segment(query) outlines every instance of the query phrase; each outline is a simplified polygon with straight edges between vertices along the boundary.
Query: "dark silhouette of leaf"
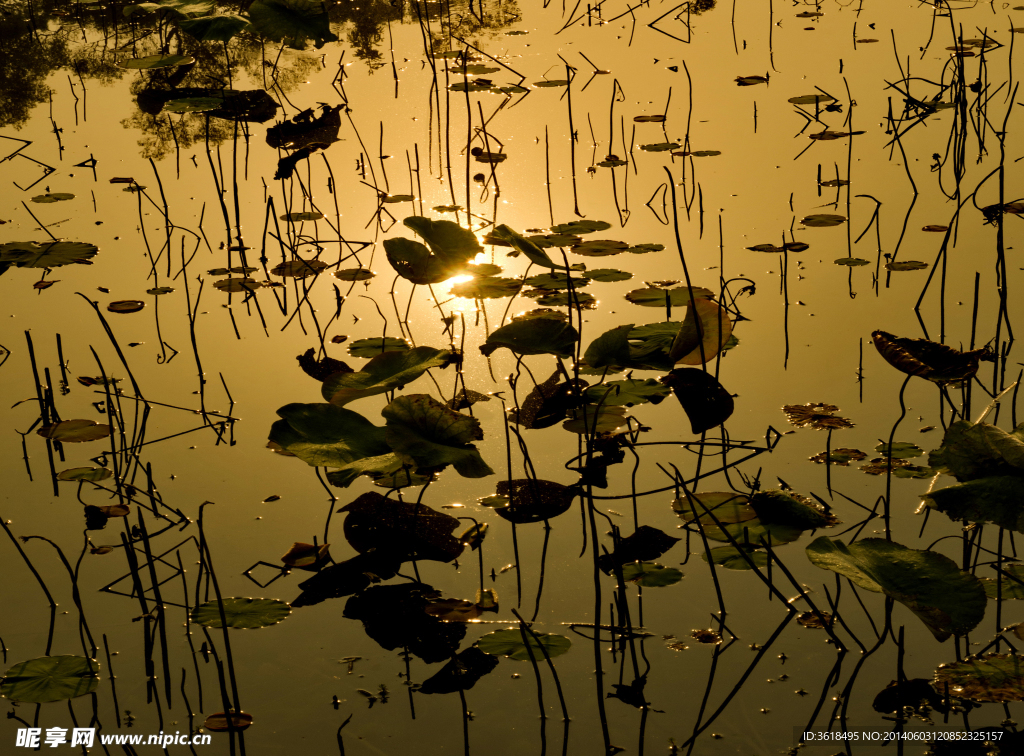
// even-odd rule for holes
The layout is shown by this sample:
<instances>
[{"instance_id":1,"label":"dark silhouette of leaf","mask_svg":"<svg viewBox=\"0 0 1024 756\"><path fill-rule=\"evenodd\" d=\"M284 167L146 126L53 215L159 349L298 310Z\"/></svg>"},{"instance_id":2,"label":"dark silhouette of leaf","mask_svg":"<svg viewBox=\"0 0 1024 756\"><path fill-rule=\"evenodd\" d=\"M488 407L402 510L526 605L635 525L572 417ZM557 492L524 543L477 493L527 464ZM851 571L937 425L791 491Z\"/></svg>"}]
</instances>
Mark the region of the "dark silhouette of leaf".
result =
<instances>
[{"instance_id":1,"label":"dark silhouette of leaf","mask_svg":"<svg viewBox=\"0 0 1024 756\"><path fill-rule=\"evenodd\" d=\"M966 352L962 352L942 344L924 339L901 338L880 330L872 332L873 343L880 355L892 366L904 373L921 377L940 384L963 381L971 378L978 372L979 360L993 361L996 357L990 348L985 348Z\"/></svg>"},{"instance_id":2,"label":"dark silhouette of leaf","mask_svg":"<svg viewBox=\"0 0 1024 756\"><path fill-rule=\"evenodd\" d=\"M373 583L393 578L400 567L402 559L384 550L364 553L325 568L300 584L299 588L304 592L290 605L295 608L318 604L327 599L348 596L366 589Z\"/></svg>"},{"instance_id":3,"label":"dark silhouette of leaf","mask_svg":"<svg viewBox=\"0 0 1024 756\"><path fill-rule=\"evenodd\" d=\"M479 349L486 357L503 346L520 355L550 354L566 358L571 357L576 343L579 339L579 334L573 326L559 321L548 319L535 319L531 320L515 321L497 329L488 336L485 343Z\"/></svg>"},{"instance_id":4,"label":"dark silhouette of leaf","mask_svg":"<svg viewBox=\"0 0 1024 756\"><path fill-rule=\"evenodd\" d=\"M474 645L451 659L442 669L421 684L418 692L426 694L446 694L471 689L481 678L495 669L499 662L498 657L485 653Z\"/></svg>"},{"instance_id":5,"label":"dark silhouette of leaf","mask_svg":"<svg viewBox=\"0 0 1024 756\"><path fill-rule=\"evenodd\" d=\"M393 555L403 561L414 559L451 562L463 552L463 544L451 534L460 523L456 518L436 511L425 505L388 499L376 492L367 492L337 511L347 513L344 525L345 537L355 550L361 553L376 551Z\"/></svg>"},{"instance_id":6,"label":"dark silhouette of leaf","mask_svg":"<svg viewBox=\"0 0 1024 756\"><path fill-rule=\"evenodd\" d=\"M697 368L678 368L671 371L659 380L671 388L691 423L691 431L695 434L700 434L723 423L734 413L734 399L712 374Z\"/></svg>"},{"instance_id":7,"label":"dark silhouette of leaf","mask_svg":"<svg viewBox=\"0 0 1024 756\"><path fill-rule=\"evenodd\" d=\"M615 549L609 554L602 555L598 561L599 567L607 574L611 574L615 567L635 562L652 561L660 557L670 549L680 539L673 537L654 527L645 525L638 528L633 534L626 538L621 539Z\"/></svg>"},{"instance_id":8,"label":"dark silhouette of leaf","mask_svg":"<svg viewBox=\"0 0 1024 756\"><path fill-rule=\"evenodd\" d=\"M502 480L497 483L497 494L509 497L509 504L496 510L498 514L505 519L516 524L524 524L544 521L565 513L569 509L579 490L550 481L529 479L517 479L512 481Z\"/></svg>"},{"instance_id":9,"label":"dark silhouette of leaf","mask_svg":"<svg viewBox=\"0 0 1024 756\"><path fill-rule=\"evenodd\" d=\"M974 629L984 617L987 598L981 582L973 574L962 571L952 559L933 551L911 549L900 544L877 538L862 539L848 544L821 536L807 547L806 552L811 562L822 569L833 571L848 578L861 588L886 595L904 604L925 623L937 640L944 641L954 634L962 635Z\"/></svg>"},{"instance_id":10,"label":"dark silhouette of leaf","mask_svg":"<svg viewBox=\"0 0 1024 756\"><path fill-rule=\"evenodd\" d=\"M929 680L921 678L914 678L901 681L893 681L875 697L872 706L875 711L882 713L902 713L903 709L907 707L918 709L923 705L927 705L936 710L944 713L947 709L944 697L938 693Z\"/></svg>"},{"instance_id":11,"label":"dark silhouette of leaf","mask_svg":"<svg viewBox=\"0 0 1024 756\"><path fill-rule=\"evenodd\" d=\"M316 360L314 349L312 347L297 357L300 368L309 376L319 381L324 381L329 377L337 373L349 373L354 371L346 363L326 356Z\"/></svg>"},{"instance_id":12,"label":"dark silhouette of leaf","mask_svg":"<svg viewBox=\"0 0 1024 756\"><path fill-rule=\"evenodd\" d=\"M437 594L431 586L416 582L397 585L374 586L350 598L346 604L343 614L346 618L362 620L366 634L387 651L403 647L429 664L449 660L457 650L466 633L466 623L447 623L427 614L424 610Z\"/></svg>"}]
</instances>

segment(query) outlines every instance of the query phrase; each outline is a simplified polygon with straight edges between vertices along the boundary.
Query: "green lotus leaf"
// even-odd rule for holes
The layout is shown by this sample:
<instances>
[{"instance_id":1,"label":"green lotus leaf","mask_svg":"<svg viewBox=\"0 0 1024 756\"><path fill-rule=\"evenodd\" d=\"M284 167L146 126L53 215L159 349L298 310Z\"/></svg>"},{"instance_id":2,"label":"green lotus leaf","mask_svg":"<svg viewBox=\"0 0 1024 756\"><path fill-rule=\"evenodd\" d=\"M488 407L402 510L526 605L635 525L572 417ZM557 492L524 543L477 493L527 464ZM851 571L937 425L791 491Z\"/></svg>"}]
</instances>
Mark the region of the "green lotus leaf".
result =
<instances>
[{"instance_id":1,"label":"green lotus leaf","mask_svg":"<svg viewBox=\"0 0 1024 756\"><path fill-rule=\"evenodd\" d=\"M1017 476L993 476L971 480L961 484L932 491L921 496L927 506L942 512L955 521L967 521L979 523L992 523L1024 534L1024 480Z\"/></svg>"},{"instance_id":2,"label":"green lotus leaf","mask_svg":"<svg viewBox=\"0 0 1024 756\"><path fill-rule=\"evenodd\" d=\"M373 457L363 457L347 464L336 470L329 470L327 474L327 480L331 485L341 489L348 489L359 475L368 475L376 480L405 471L409 466L403 464L393 451ZM396 486L391 488L401 488Z\"/></svg>"},{"instance_id":3,"label":"green lotus leaf","mask_svg":"<svg viewBox=\"0 0 1024 756\"><path fill-rule=\"evenodd\" d=\"M278 42L286 41L289 45L302 48L307 40L312 40L317 49L321 48L326 42L338 40L330 30L329 18L324 3L317 0L255 0L249 8L249 13L252 25L257 32L266 38Z\"/></svg>"},{"instance_id":4,"label":"green lotus leaf","mask_svg":"<svg viewBox=\"0 0 1024 756\"><path fill-rule=\"evenodd\" d=\"M401 387L417 379L430 368L446 366L454 356L452 352L422 345L407 351L393 351L377 354L359 371L339 372L328 377L322 384L322 394L327 401L336 406L341 407L354 400L387 392Z\"/></svg>"},{"instance_id":5,"label":"green lotus leaf","mask_svg":"<svg viewBox=\"0 0 1024 756\"><path fill-rule=\"evenodd\" d=\"M65 481L85 481L94 482L108 479L113 475L112 471L104 467L80 467L63 470L57 474L57 479Z\"/></svg>"},{"instance_id":6,"label":"green lotus leaf","mask_svg":"<svg viewBox=\"0 0 1024 756\"><path fill-rule=\"evenodd\" d=\"M592 404L615 405L631 406L648 402L655 404L659 403L671 393L670 388L655 379L627 379L607 382L590 387L584 393L585 401Z\"/></svg>"},{"instance_id":7,"label":"green lotus leaf","mask_svg":"<svg viewBox=\"0 0 1024 756\"><path fill-rule=\"evenodd\" d=\"M537 298L537 303L546 307L578 307L581 309L596 309L597 303L597 299L592 295L585 292L575 291L570 294L568 291L551 292L545 293L541 290L532 290L544 295Z\"/></svg>"},{"instance_id":8,"label":"green lotus leaf","mask_svg":"<svg viewBox=\"0 0 1024 756\"><path fill-rule=\"evenodd\" d=\"M686 316L669 350L669 358L674 364L701 365L715 357L725 346L732 333L732 322L726 310L710 299L696 298L691 307L688 303Z\"/></svg>"},{"instance_id":9,"label":"green lotus leaf","mask_svg":"<svg viewBox=\"0 0 1024 756\"><path fill-rule=\"evenodd\" d=\"M397 398L383 409L381 414L386 418L385 439L392 450L406 463L421 468L442 467L451 464L464 477L483 477L494 473L482 459L477 449L469 442L483 438L479 419L453 411L426 394L413 394Z\"/></svg>"},{"instance_id":10,"label":"green lotus leaf","mask_svg":"<svg viewBox=\"0 0 1024 756\"><path fill-rule=\"evenodd\" d=\"M551 273L545 273L529 277L524 280L523 284L537 288L554 291L570 289L570 283L572 289L578 289L589 285L590 281L585 277L570 277L565 274Z\"/></svg>"},{"instance_id":11,"label":"green lotus leaf","mask_svg":"<svg viewBox=\"0 0 1024 756\"><path fill-rule=\"evenodd\" d=\"M724 568L734 570L752 570L751 562L760 569L768 566L768 555L762 551L754 551L744 548L747 557L750 561L741 554L740 550L732 546L716 547L701 556L707 563L709 555L713 563Z\"/></svg>"},{"instance_id":12,"label":"green lotus leaf","mask_svg":"<svg viewBox=\"0 0 1024 756\"><path fill-rule=\"evenodd\" d=\"M824 527L835 523L835 518L807 500L802 500L780 490L764 490L753 494L750 498L750 504L761 522L795 527L801 530L809 530Z\"/></svg>"},{"instance_id":13,"label":"green lotus leaf","mask_svg":"<svg viewBox=\"0 0 1024 756\"><path fill-rule=\"evenodd\" d=\"M273 599L233 597L206 602L195 607L191 614L191 621L209 628L221 628L226 625L221 616L222 608L227 628L242 629L257 629L280 623L290 615L292 608L285 602Z\"/></svg>"},{"instance_id":14,"label":"green lotus leaf","mask_svg":"<svg viewBox=\"0 0 1024 756\"><path fill-rule=\"evenodd\" d=\"M1024 565L1004 563L1003 570L1009 575L997 579L989 578L980 578L987 596L992 599L1001 598L1001 600L1016 599L1024 599Z\"/></svg>"},{"instance_id":15,"label":"green lotus leaf","mask_svg":"<svg viewBox=\"0 0 1024 756\"><path fill-rule=\"evenodd\" d=\"M621 406L602 406L586 405L580 409L570 410L571 419L565 421L562 426L565 430L582 435L588 435L608 433L623 433L627 431L629 418L625 415L626 409Z\"/></svg>"},{"instance_id":16,"label":"green lotus leaf","mask_svg":"<svg viewBox=\"0 0 1024 756\"><path fill-rule=\"evenodd\" d=\"M362 415L334 405L325 403L305 404L293 403L280 408L277 412L282 419L272 424L269 440L287 452L301 459L311 466L344 467L348 464L367 457L376 457L392 452L385 440L385 429L374 425Z\"/></svg>"},{"instance_id":17,"label":"green lotus leaf","mask_svg":"<svg viewBox=\"0 0 1024 756\"><path fill-rule=\"evenodd\" d=\"M48 424L37 429L36 433L42 437L65 443L76 443L94 441L108 437L111 433L111 426L104 424L97 424L94 420L82 419L74 419Z\"/></svg>"},{"instance_id":18,"label":"green lotus leaf","mask_svg":"<svg viewBox=\"0 0 1024 756\"><path fill-rule=\"evenodd\" d=\"M996 426L985 423L972 424L965 421L958 421L951 424L946 431L941 447L929 454L929 466L947 471L963 483L979 478L1012 474L1024 475L1024 424L1019 425L1014 431L1009 433Z\"/></svg>"},{"instance_id":19,"label":"green lotus leaf","mask_svg":"<svg viewBox=\"0 0 1024 756\"><path fill-rule=\"evenodd\" d=\"M935 673L935 683L937 690L943 691L948 685L951 695L979 702L1007 702L1024 700L1024 656L1009 654L998 655L991 654L980 657L969 657L961 661L940 666Z\"/></svg>"},{"instance_id":20,"label":"green lotus leaf","mask_svg":"<svg viewBox=\"0 0 1024 756\"><path fill-rule=\"evenodd\" d=\"M534 319L513 322L499 328L490 334L479 350L487 357L498 349L504 347L519 355L551 354L560 357L569 358L574 352L574 347L580 336L575 328L567 323L548 319Z\"/></svg>"},{"instance_id":21,"label":"green lotus leaf","mask_svg":"<svg viewBox=\"0 0 1024 756\"><path fill-rule=\"evenodd\" d=\"M554 233L580 235L606 230L611 228L611 224L605 221L591 220L576 220L553 226L549 229Z\"/></svg>"},{"instance_id":22,"label":"green lotus leaf","mask_svg":"<svg viewBox=\"0 0 1024 756\"><path fill-rule=\"evenodd\" d=\"M189 19L182 19L177 23L181 29L199 41L211 41L228 42L241 31L249 27L250 23L248 18L239 15L229 14L219 14L215 15Z\"/></svg>"},{"instance_id":23,"label":"green lotus leaf","mask_svg":"<svg viewBox=\"0 0 1024 756\"><path fill-rule=\"evenodd\" d=\"M515 629L495 631L484 636L476 643L481 651L496 656L506 656L515 660L528 661L532 658L539 663L543 661L545 657L552 658L565 654L571 647L570 639L561 635L542 633L532 633Z\"/></svg>"},{"instance_id":24,"label":"green lotus leaf","mask_svg":"<svg viewBox=\"0 0 1024 756\"><path fill-rule=\"evenodd\" d=\"M679 143L671 142L664 142L662 143L656 143L640 145L640 150L650 152L657 152L668 151L679 148L681 146Z\"/></svg>"},{"instance_id":25,"label":"green lotus leaf","mask_svg":"<svg viewBox=\"0 0 1024 756\"><path fill-rule=\"evenodd\" d=\"M683 573L677 569L650 562L637 562L622 566L623 581L632 582L644 587L665 587L678 583L683 577Z\"/></svg>"},{"instance_id":26,"label":"green lotus leaf","mask_svg":"<svg viewBox=\"0 0 1024 756\"><path fill-rule=\"evenodd\" d=\"M63 655L41 657L16 664L7 671L0 685L0 694L12 702L44 703L71 699L93 692L99 685L99 664L94 660L76 656Z\"/></svg>"},{"instance_id":27,"label":"green lotus leaf","mask_svg":"<svg viewBox=\"0 0 1024 756\"><path fill-rule=\"evenodd\" d=\"M628 280L632 278L633 274L617 269L595 269L582 272L582 276L588 279L600 282L614 282Z\"/></svg>"},{"instance_id":28,"label":"green lotus leaf","mask_svg":"<svg viewBox=\"0 0 1024 756\"><path fill-rule=\"evenodd\" d=\"M965 634L977 626L984 617L987 600L983 586L977 577L961 570L952 559L933 551L911 549L900 544L877 538L859 540L847 545L837 540L821 537L811 543L806 550L810 561L818 567L835 572L848 578L858 586L870 591L882 593L904 604L925 623L937 640L944 641L954 634Z\"/></svg>"},{"instance_id":29,"label":"green lotus leaf","mask_svg":"<svg viewBox=\"0 0 1024 756\"><path fill-rule=\"evenodd\" d=\"M403 223L425 241L433 253L447 262L467 263L483 250L473 232L452 221L442 220L435 221L421 216L411 216L404 219Z\"/></svg>"},{"instance_id":30,"label":"green lotus leaf","mask_svg":"<svg viewBox=\"0 0 1024 756\"><path fill-rule=\"evenodd\" d=\"M884 442L879 444L875 447L875 451L887 457L898 459L909 459L921 456L925 453L921 448L910 442L892 442L891 448L889 443Z\"/></svg>"},{"instance_id":31,"label":"green lotus leaf","mask_svg":"<svg viewBox=\"0 0 1024 756\"><path fill-rule=\"evenodd\" d=\"M384 352L407 351L411 348L409 342L403 339L392 337L376 337L356 340L350 343L348 349L349 356L363 358L371 358Z\"/></svg>"},{"instance_id":32,"label":"green lotus leaf","mask_svg":"<svg viewBox=\"0 0 1024 756\"><path fill-rule=\"evenodd\" d=\"M494 229L493 236L505 242L524 255L532 262L543 267L552 268L564 268L559 264L554 262L543 249L532 241L523 237L506 225L500 225Z\"/></svg>"},{"instance_id":33,"label":"green lotus leaf","mask_svg":"<svg viewBox=\"0 0 1024 756\"><path fill-rule=\"evenodd\" d=\"M49 268L87 261L98 253L98 247L89 243L61 241L50 241L48 242L11 242L0 245L0 265L6 264L16 267L39 268Z\"/></svg>"},{"instance_id":34,"label":"green lotus leaf","mask_svg":"<svg viewBox=\"0 0 1024 756\"><path fill-rule=\"evenodd\" d=\"M56 193L48 192L44 194L31 197L31 202L42 204L50 204L73 199L75 195L71 193Z\"/></svg>"},{"instance_id":35,"label":"green lotus leaf","mask_svg":"<svg viewBox=\"0 0 1024 756\"><path fill-rule=\"evenodd\" d=\"M480 276L470 281L460 282L453 285L450 292L455 296L465 298L478 299L501 298L513 296L519 293L523 286L523 280L515 278L488 276Z\"/></svg>"}]
</instances>

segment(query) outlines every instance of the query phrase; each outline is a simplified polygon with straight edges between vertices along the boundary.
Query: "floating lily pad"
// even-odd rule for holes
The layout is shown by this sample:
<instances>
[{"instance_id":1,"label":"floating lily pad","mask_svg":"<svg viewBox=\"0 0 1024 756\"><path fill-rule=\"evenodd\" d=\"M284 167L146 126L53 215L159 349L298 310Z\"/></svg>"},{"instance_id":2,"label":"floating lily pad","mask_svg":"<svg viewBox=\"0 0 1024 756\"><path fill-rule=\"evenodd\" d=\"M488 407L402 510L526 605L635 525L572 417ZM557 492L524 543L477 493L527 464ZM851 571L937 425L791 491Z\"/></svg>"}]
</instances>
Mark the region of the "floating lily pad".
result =
<instances>
[{"instance_id":1,"label":"floating lily pad","mask_svg":"<svg viewBox=\"0 0 1024 756\"><path fill-rule=\"evenodd\" d=\"M596 385L589 388L584 392L584 400L591 404L632 406L649 402L658 405L671 391L669 387L663 384L656 379L632 379L613 381Z\"/></svg>"},{"instance_id":2,"label":"floating lily pad","mask_svg":"<svg viewBox=\"0 0 1024 756\"><path fill-rule=\"evenodd\" d=\"M354 357L371 358L383 352L406 351L412 347L405 339L390 337L379 337L362 339L351 342L348 348L348 354Z\"/></svg>"},{"instance_id":3,"label":"floating lily pad","mask_svg":"<svg viewBox=\"0 0 1024 756\"><path fill-rule=\"evenodd\" d=\"M609 229L612 224L602 221L590 220L582 219L552 226L550 230L554 233L565 234L581 235Z\"/></svg>"},{"instance_id":4,"label":"floating lily pad","mask_svg":"<svg viewBox=\"0 0 1024 756\"><path fill-rule=\"evenodd\" d=\"M89 264L89 260L97 254L99 248L89 243L61 241L51 241L49 242L11 242L0 244L0 269L8 266L34 268L51 268L76 263L84 263Z\"/></svg>"},{"instance_id":5,"label":"floating lily pad","mask_svg":"<svg viewBox=\"0 0 1024 756\"><path fill-rule=\"evenodd\" d=\"M944 690L947 684L952 695L978 702L1008 702L1024 700L1024 656L1009 654L990 654L980 657L970 657L958 662L942 665L935 671L935 683L938 690Z\"/></svg>"},{"instance_id":6,"label":"floating lily pad","mask_svg":"<svg viewBox=\"0 0 1024 756\"><path fill-rule=\"evenodd\" d=\"M561 87L568 86L569 82L568 80L542 80L544 81L534 82L533 86L544 88Z\"/></svg>"},{"instance_id":7,"label":"floating lily pad","mask_svg":"<svg viewBox=\"0 0 1024 756\"><path fill-rule=\"evenodd\" d=\"M713 296L711 291L702 287L693 287L692 290L686 287L680 287L671 289L655 287L632 290L626 294L625 298L633 304L645 307L658 307L663 308L669 305L676 307L688 306L691 301L691 293L694 300L705 299Z\"/></svg>"},{"instance_id":8,"label":"floating lily pad","mask_svg":"<svg viewBox=\"0 0 1024 756\"><path fill-rule=\"evenodd\" d=\"M316 221L324 218L324 214L314 211L308 211L304 212L294 212L281 215L280 220L293 222L312 221Z\"/></svg>"},{"instance_id":9,"label":"floating lily pad","mask_svg":"<svg viewBox=\"0 0 1024 756\"><path fill-rule=\"evenodd\" d=\"M804 217L800 222L807 227L829 227L839 225L847 221L845 216L833 214L815 214Z\"/></svg>"},{"instance_id":10,"label":"floating lily pad","mask_svg":"<svg viewBox=\"0 0 1024 756\"><path fill-rule=\"evenodd\" d=\"M156 296L172 293L175 290L171 287L154 287L156 288L148 289L145 293Z\"/></svg>"},{"instance_id":11,"label":"floating lily pad","mask_svg":"<svg viewBox=\"0 0 1024 756\"><path fill-rule=\"evenodd\" d=\"M340 280L351 282L365 281L374 278L377 274L366 268L350 268L346 269L337 270L332 274Z\"/></svg>"},{"instance_id":12,"label":"floating lily pad","mask_svg":"<svg viewBox=\"0 0 1024 756\"><path fill-rule=\"evenodd\" d=\"M552 291L581 288L589 285L591 281L582 277L571 277L564 273L545 273L534 276L528 278L523 281L525 285Z\"/></svg>"},{"instance_id":13,"label":"floating lily pad","mask_svg":"<svg viewBox=\"0 0 1024 756\"><path fill-rule=\"evenodd\" d=\"M48 193L32 197L31 201L35 203L47 204L74 199L75 195L70 193L52 193L48 192Z\"/></svg>"},{"instance_id":14,"label":"floating lily pad","mask_svg":"<svg viewBox=\"0 0 1024 756\"><path fill-rule=\"evenodd\" d=\"M304 278L311 276L316 275L329 267L327 263L314 259L309 260L299 259L293 259L280 263L270 270L271 274L283 277Z\"/></svg>"},{"instance_id":15,"label":"floating lily pad","mask_svg":"<svg viewBox=\"0 0 1024 756\"><path fill-rule=\"evenodd\" d=\"M572 645L570 639L561 635L542 633L531 633L524 630L510 629L496 631L483 636L477 643L478 648L483 652L496 656L504 656L521 661L535 660L540 663L546 657L553 658L567 653Z\"/></svg>"},{"instance_id":16,"label":"floating lily pad","mask_svg":"<svg viewBox=\"0 0 1024 756\"><path fill-rule=\"evenodd\" d=\"M76 656L64 655L42 657L19 663L7 670L0 685L0 695L13 702L45 703L72 699L93 692L99 685L99 664L94 660Z\"/></svg>"},{"instance_id":17,"label":"floating lily pad","mask_svg":"<svg viewBox=\"0 0 1024 756\"><path fill-rule=\"evenodd\" d=\"M835 98L831 96L823 94L810 94L812 95L796 96L798 97L789 98L788 102L795 104L814 104L826 102L831 102L835 100Z\"/></svg>"},{"instance_id":18,"label":"floating lily pad","mask_svg":"<svg viewBox=\"0 0 1024 756\"><path fill-rule=\"evenodd\" d=\"M852 267L861 266L870 264L870 261L865 259L853 257L847 257L845 258L841 258L834 260L834 264Z\"/></svg>"},{"instance_id":19,"label":"floating lily pad","mask_svg":"<svg viewBox=\"0 0 1024 756\"><path fill-rule=\"evenodd\" d=\"M666 587L678 583L683 577L683 573L677 569L650 562L637 562L622 566L623 581L632 582L644 587Z\"/></svg>"},{"instance_id":20,"label":"floating lily pad","mask_svg":"<svg viewBox=\"0 0 1024 756\"><path fill-rule=\"evenodd\" d=\"M57 474L57 479L65 481L75 481L77 482L84 481L94 482L109 479L113 474L110 470L104 467L80 467L63 470Z\"/></svg>"},{"instance_id":21,"label":"floating lily pad","mask_svg":"<svg viewBox=\"0 0 1024 756\"><path fill-rule=\"evenodd\" d=\"M236 629L256 629L278 624L289 616L291 609L287 603L274 599L234 597L216 601L210 601L196 606L191 612L191 621L209 628L221 628L225 626ZM220 616L223 609L224 619Z\"/></svg>"},{"instance_id":22,"label":"floating lily pad","mask_svg":"<svg viewBox=\"0 0 1024 756\"><path fill-rule=\"evenodd\" d=\"M570 296L570 292L559 292L549 293L537 298L537 303L542 306L551 307L578 306L582 309L596 309L598 300L592 295L586 292L574 292Z\"/></svg>"},{"instance_id":23,"label":"floating lily pad","mask_svg":"<svg viewBox=\"0 0 1024 756\"><path fill-rule=\"evenodd\" d=\"M732 570L753 570L751 563L760 569L768 567L768 556L765 552L746 549L742 552L733 546L725 546L712 549L701 556L707 562L709 555L712 562L717 565Z\"/></svg>"},{"instance_id":24,"label":"floating lily pad","mask_svg":"<svg viewBox=\"0 0 1024 756\"><path fill-rule=\"evenodd\" d=\"M253 723L253 716L245 712L234 712L230 713L218 712L208 716L204 721L203 728L212 732L228 732L232 729L239 731L244 731Z\"/></svg>"},{"instance_id":25,"label":"floating lily pad","mask_svg":"<svg viewBox=\"0 0 1024 756\"><path fill-rule=\"evenodd\" d=\"M849 466L850 461L858 461L866 458L867 455L862 451L852 448L838 448L828 452L822 452L809 458L812 461L819 464L827 462L831 464L842 466Z\"/></svg>"},{"instance_id":26,"label":"floating lily pad","mask_svg":"<svg viewBox=\"0 0 1024 756\"><path fill-rule=\"evenodd\" d=\"M571 357L580 334L570 324L541 318L540 320L516 321L501 327L490 334L479 350L487 357L498 349L504 347L519 355L551 354L562 357Z\"/></svg>"},{"instance_id":27,"label":"floating lily pad","mask_svg":"<svg viewBox=\"0 0 1024 756\"><path fill-rule=\"evenodd\" d=\"M885 268L890 271L899 271L922 270L928 268L928 263L917 261L898 261L894 262L890 262L885 265Z\"/></svg>"},{"instance_id":28,"label":"floating lily pad","mask_svg":"<svg viewBox=\"0 0 1024 756\"><path fill-rule=\"evenodd\" d=\"M666 115L640 115L633 118L634 122L643 123L662 123L666 121Z\"/></svg>"},{"instance_id":29,"label":"floating lily pad","mask_svg":"<svg viewBox=\"0 0 1024 756\"><path fill-rule=\"evenodd\" d=\"M987 578L980 578L988 598L1005 600L1012 599L1017 600L1024 599L1024 565L1004 563L1003 569L1008 575L997 579Z\"/></svg>"},{"instance_id":30,"label":"floating lily pad","mask_svg":"<svg viewBox=\"0 0 1024 756\"><path fill-rule=\"evenodd\" d=\"M613 282L629 280L634 276L629 272L616 269L595 269L582 272L582 276L588 279L600 282Z\"/></svg>"},{"instance_id":31,"label":"floating lily pad","mask_svg":"<svg viewBox=\"0 0 1024 756\"><path fill-rule=\"evenodd\" d=\"M146 303L140 300L120 300L109 303L106 309L110 312L122 314L129 314L139 312L144 308Z\"/></svg>"},{"instance_id":32,"label":"floating lily pad","mask_svg":"<svg viewBox=\"0 0 1024 756\"><path fill-rule=\"evenodd\" d=\"M248 277L236 278L231 277L214 282L214 288L227 293L238 293L248 291L253 291L261 287L261 283Z\"/></svg>"},{"instance_id":33,"label":"floating lily pad","mask_svg":"<svg viewBox=\"0 0 1024 756\"><path fill-rule=\"evenodd\" d=\"M521 290L524 282L520 279L491 276L481 276L470 281L460 282L452 285L451 292L454 296L473 299L501 298L517 295Z\"/></svg>"},{"instance_id":34,"label":"floating lily pad","mask_svg":"<svg viewBox=\"0 0 1024 756\"><path fill-rule=\"evenodd\" d=\"M644 243L631 246L627 250L628 253L635 254L644 254L654 252L662 251L666 248L663 245L654 243Z\"/></svg>"},{"instance_id":35,"label":"floating lily pad","mask_svg":"<svg viewBox=\"0 0 1024 756\"><path fill-rule=\"evenodd\" d=\"M562 427L571 432L583 435L610 433L622 433L626 432L628 420L625 407L617 406L605 406L597 407L590 405L586 405L582 409L572 410L572 418L563 423Z\"/></svg>"},{"instance_id":36,"label":"floating lily pad","mask_svg":"<svg viewBox=\"0 0 1024 756\"><path fill-rule=\"evenodd\" d=\"M921 456L925 453L921 448L910 442L893 442L891 446L884 442L879 444L875 447L875 451L885 456L900 459L909 459Z\"/></svg>"},{"instance_id":37,"label":"floating lily pad","mask_svg":"<svg viewBox=\"0 0 1024 756\"><path fill-rule=\"evenodd\" d=\"M639 149L643 151L652 152L660 152L673 150L680 147L680 143L670 142L664 142L662 143L655 143L640 145Z\"/></svg>"},{"instance_id":38,"label":"floating lily pad","mask_svg":"<svg viewBox=\"0 0 1024 756\"><path fill-rule=\"evenodd\" d=\"M37 435L64 443L73 443L93 441L108 437L111 432L111 426L104 424L98 424L94 421L86 419L73 419L45 425L36 430Z\"/></svg>"}]
</instances>

